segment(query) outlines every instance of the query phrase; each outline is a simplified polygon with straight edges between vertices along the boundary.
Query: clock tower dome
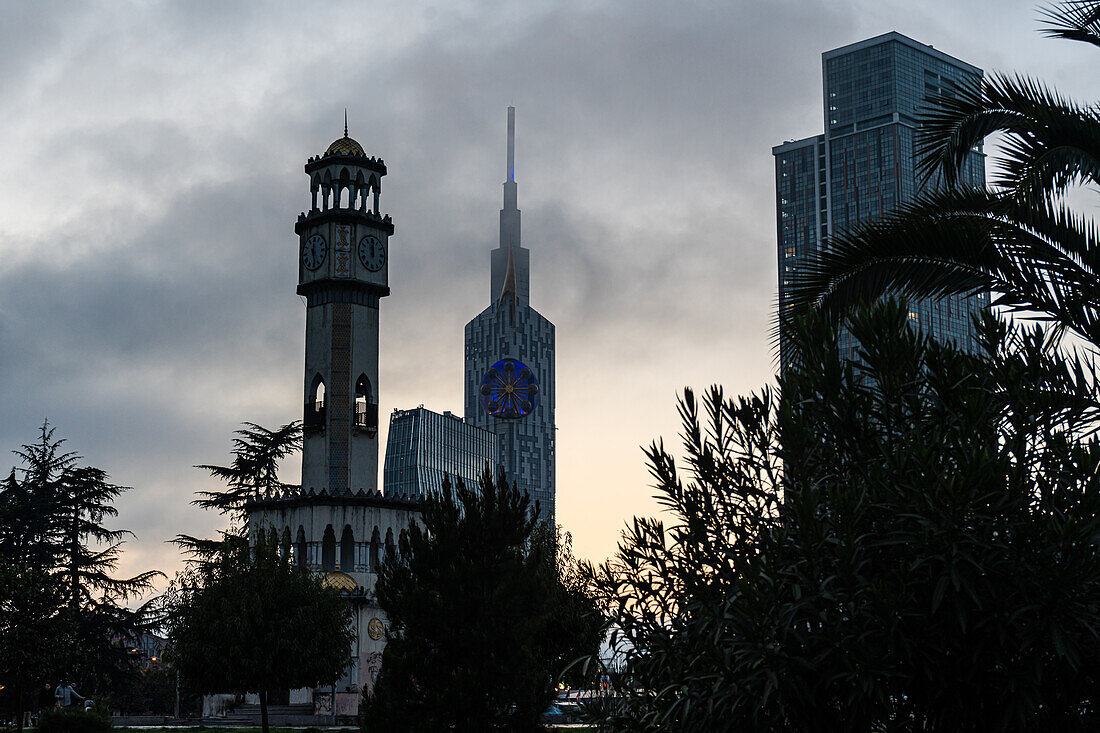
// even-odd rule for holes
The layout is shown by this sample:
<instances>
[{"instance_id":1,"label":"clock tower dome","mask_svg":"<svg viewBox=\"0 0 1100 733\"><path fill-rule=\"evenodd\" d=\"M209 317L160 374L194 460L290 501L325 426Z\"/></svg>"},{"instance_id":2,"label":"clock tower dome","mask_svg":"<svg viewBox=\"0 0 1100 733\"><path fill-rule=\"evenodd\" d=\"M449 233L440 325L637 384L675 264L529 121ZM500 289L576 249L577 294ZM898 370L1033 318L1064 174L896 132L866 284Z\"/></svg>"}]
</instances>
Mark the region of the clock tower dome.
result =
<instances>
[{"instance_id":1,"label":"clock tower dome","mask_svg":"<svg viewBox=\"0 0 1100 733\"><path fill-rule=\"evenodd\" d=\"M346 123L343 137L334 141L322 155L309 158L304 169L310 180L311 210L300 214L294 227L299 239L299 279L296 292L307 300L306 324L302 490L377 490L378 465L379 298L388 295L388 245L394 229L390 216L379 213L380 183L387 170L383 160L367 156L360 144L348 136Z\"/></svg>"}]
</instances>

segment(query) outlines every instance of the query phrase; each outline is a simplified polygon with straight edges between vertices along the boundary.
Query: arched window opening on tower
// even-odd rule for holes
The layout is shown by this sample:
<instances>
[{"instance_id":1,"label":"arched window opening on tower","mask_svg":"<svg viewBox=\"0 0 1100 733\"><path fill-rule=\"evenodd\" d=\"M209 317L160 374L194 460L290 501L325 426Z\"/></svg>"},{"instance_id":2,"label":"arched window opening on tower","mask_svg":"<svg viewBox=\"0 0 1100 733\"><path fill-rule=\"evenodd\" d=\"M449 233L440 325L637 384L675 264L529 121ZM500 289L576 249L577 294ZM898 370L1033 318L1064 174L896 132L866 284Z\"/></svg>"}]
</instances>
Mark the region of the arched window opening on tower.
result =
<instances>
[{"instance_id":1,"label":"arched window opening on tower","mask_svg":"<svg viewBox=\"0 0 1100 733\"><path fill-rule=\"evenodd\" d=\"M325 530L322 543L322 571L329 572L336 570L336 543L334 531L331 525L328 525Z\"/></svg>"},{"instance_id":2,"label":"arched window opening on tower","mask_svg":"<svg viewBox=\"0 0 1100 733\"><path fill-rule=\"evenodd\" d=\"M356 429L365 431L372 437L377 434L378 422L378 406L372 396L370 382L365 374L361 374L356 382L355 390L354 421Z\"/></svg>"},{"instance_id":3,"label":"arched window opening on tower","mask_svg":"<svg viewBox=\"0 0 1100 733\"><path fill-rule=\"evenodd\" d=\"M345 525L340 542L340 552L339 569L344 572L349 572L353 571L355 562L354 558L355 548L353 533L350 525Z\"/></svg>"},{"instance_id":4,"label":"arched window opening on tower","mask_svg":"<svg viewBox=\"0 0 1100 733\"><path fill-rule=\"evenodd\" d=\"M295 562L298 567L305 568L307 565L307 546L305 537L304 528L300 525L298 529L295 544Z\"/></svg>"},{"instance_id":5,"label":"arched window opening on tower","mask_svg":"<svg viewBox=\"0 0 1100 733\"><path fill-rule=\"evenodd\" d=\"M380 556L381 542L379 530L376 526L373 531L370 543L369 556L369 571L378 573Z\"/></svg>"},{"instance_id":6,"label":"arched window opening on tower","mask_svg":"<svg viewBox=\"0 0 1100 733\"><path fill-rule=\"evenodd\" d=\"M338 188L339 196L339 208L350 208L351 204L351 190L350 186L341 184Z\"/></svg>"},{"instance_id":7,"label":"arched window opening on tower","mask_svg":"<svg viewBox=\"0 0 1100 733\"><path fill-rule=\"evenodd\" d=\"M304 409L303 430L307 433L324 431L325 426L326 411L325 398L325 386L321 375L317 374L313 379Z\"/></svg>"},{"instance_id":8,"label":"arched window opening on tower","mask_svg":"<svg viewBox=\"0 0 1100 733\"><path fill-rule=\"evenodd\" d=\"M380 182L376 177L372 176L370 180L370 190L373 194L373 208L372 210L375 215L379 215L379 204ZM365 193L363 197L367 197Z\"/></svg>"},{"instance_id":9,"label":"arched window opening on tower","mask_svg":"<svg viewBox=\"0 0 1100 733\"><path fill-rule=\"evenodd\" d=\"M352 208L361 211L366 211L367 190L365 182L363 177L362 172L358 172L354 185L352 201Z\"/></svg>"}]
</instances>

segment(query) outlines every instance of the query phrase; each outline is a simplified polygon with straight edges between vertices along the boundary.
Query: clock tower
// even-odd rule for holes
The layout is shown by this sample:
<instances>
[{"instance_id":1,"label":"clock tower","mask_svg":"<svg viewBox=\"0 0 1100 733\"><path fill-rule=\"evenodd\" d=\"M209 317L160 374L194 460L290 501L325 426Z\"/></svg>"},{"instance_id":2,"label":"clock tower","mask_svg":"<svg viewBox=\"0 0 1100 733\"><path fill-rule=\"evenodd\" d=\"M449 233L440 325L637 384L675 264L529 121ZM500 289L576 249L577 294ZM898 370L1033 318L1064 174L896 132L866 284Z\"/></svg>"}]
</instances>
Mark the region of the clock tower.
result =
<instances>
[{"instance_id":1,"label":"clock tower","mask_svg":"<svg viewBox=\"0 0 1100 733\"><path fill-rule=\"evenodd\" d=\"M333 142L321 156L310 157L304 168L310 179L311 209L299 215L294 229L299 239L299 275L297 293L307 300L305 359L302 488L333 491L377 490L378 457L379 298L388 295L388 240L395 230L390 217L379 213L380 181L387 171L383 160L367 156L361 145L347 134L346 120L344 136Z\"/></svg>"},{"instance_id":2,"label":"clock tower","mask_svg":"<svg viewBox=\"0 0 1100 733\"><path fill-rule=\"evenodd\" d=\"M388 243L394 229L391 219L379 212L380 183L387 171L383 161L366 155L361 145L347 135L346 121L344 132L322 155L309 158L305 166L311 193L310 209L298 216L295 226L299 267L297 291L306 301L302 484L250 500L246 506L250 542L257 542L261 532L272 531L289 545L296 565L324 575L324 583L342 594L353 607L356 637L348 651L348 663L342 678L324 688L289 691L289 701L296 705L312 704L314 715L354 722L362 694L372 692L386 641L386 615L378 606L374 591L379 567L397 547L401 534L418 515L417 497L383 496L378 487L378 422L379 300L388 294Z\"/></svg>"}]
</instances>

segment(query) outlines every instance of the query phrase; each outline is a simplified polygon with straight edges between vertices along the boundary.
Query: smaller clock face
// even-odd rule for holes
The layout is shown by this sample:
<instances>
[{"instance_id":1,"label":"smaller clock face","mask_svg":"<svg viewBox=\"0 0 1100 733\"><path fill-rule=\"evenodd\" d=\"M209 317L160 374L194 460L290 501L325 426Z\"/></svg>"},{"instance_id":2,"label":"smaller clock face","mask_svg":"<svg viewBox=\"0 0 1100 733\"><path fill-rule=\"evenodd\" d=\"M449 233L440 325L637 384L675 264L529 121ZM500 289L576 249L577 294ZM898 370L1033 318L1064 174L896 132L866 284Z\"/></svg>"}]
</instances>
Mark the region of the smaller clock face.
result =
<instances>
[{"instance_id":1,"label":"smaller clock face","mask_svg":"<svg viewBox=\"0 0 1100 733\"><path fill-rule=\"evenodd\" d=\"M325 259L327 251L327 245L325 239L319 234L313 234L307 239L303 245L302 254L302 260L305 267L309 270L315 270L321 266Z\"/></svg>"},{"instance_id":2,"label":"smaller clock face","mask_svg":"<svg viewBox=\"0 0 1100 733\"><path fill-rule=\"evenodd\" d=\"M384 266L386 259L386 252L383 243L376 237L372 235L367 235L360 240L358 246L358 257L363 266L368 270L372 272L378 272Z\"/></svg>"},{"instance_id":3,"label":"smaller clock face","mask_svg":"<svg viewBox=\"0 0 1100 733\"><path fill-rule=\"evenodd\" d=\"M370 639L377 640L381 639L385 631L383 622L378 618L376 617L369 620L367 628Z\"/></svg>"}]
</instances>

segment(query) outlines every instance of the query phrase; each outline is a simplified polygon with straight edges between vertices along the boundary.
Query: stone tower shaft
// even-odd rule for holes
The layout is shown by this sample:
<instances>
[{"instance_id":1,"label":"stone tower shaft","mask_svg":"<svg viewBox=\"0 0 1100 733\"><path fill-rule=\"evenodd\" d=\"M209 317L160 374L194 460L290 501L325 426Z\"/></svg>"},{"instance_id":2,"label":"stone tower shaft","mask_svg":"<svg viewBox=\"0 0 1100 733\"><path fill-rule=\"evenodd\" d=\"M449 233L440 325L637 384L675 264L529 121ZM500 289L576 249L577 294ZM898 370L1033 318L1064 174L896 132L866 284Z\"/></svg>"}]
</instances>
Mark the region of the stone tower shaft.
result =
<instances>
[{"instance_id":1,"label":"stone tower shaft","mask_svg":"<svg viewBox=\"0 0 1100 733\"><path fill-rule=\"evenodd\" d=\"M388 241L394 230L390 217L379 213L380 184L387 170L383 161L366 155L358 142L348 137L345 128L345 136L332 143L323 155L311 158L305 165L312 195L311 210L300 214L295 225L300 249L298 294L307 300L304 384L304 438L302 472L302 488L335 491L354 489L376 490L378 483L378 412L379 298L388 295Z\"/></svg>"}]
</instances>

